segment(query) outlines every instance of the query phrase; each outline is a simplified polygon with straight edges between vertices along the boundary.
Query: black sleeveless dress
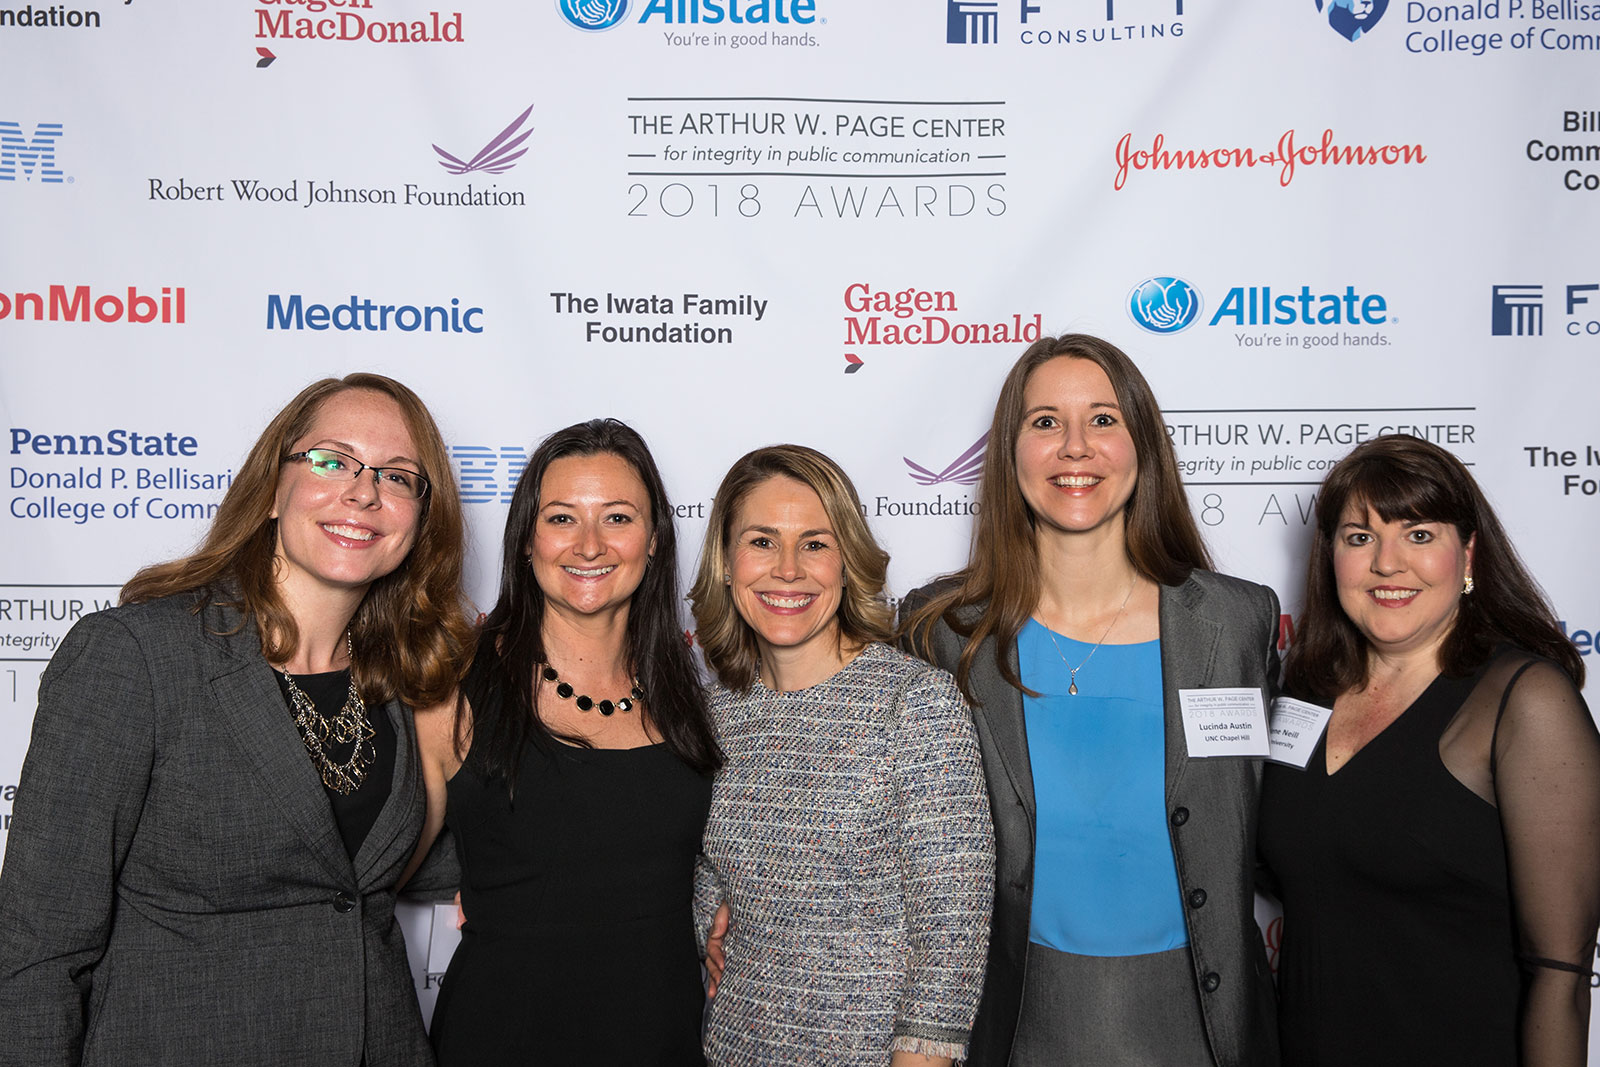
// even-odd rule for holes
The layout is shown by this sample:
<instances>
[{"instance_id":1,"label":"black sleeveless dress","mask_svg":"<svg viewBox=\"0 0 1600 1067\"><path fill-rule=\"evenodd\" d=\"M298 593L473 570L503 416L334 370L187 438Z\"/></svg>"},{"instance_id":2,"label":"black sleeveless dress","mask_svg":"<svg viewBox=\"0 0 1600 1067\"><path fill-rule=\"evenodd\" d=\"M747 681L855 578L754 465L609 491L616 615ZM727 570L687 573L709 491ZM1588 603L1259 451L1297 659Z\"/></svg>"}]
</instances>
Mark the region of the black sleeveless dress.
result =
<instances>
[{"instance_id":1,"label":"black sleeveless dress","mask_svg":"<svg viewBox=\"0 0 1600 1067\"><path fill-rule=\"evenodd\" d=\"M1303 770L1269 764L1264 772L1259 829L1260 852L1286 903L1279 961L1280 1021L1284 1067L1414 1067L1427 1064L1516 1065L1521 978L1517 966L1506 852L1498 810L1454 778L1439 756L1440 737L1482 676L1439 676L1393 723L1329 776L1323 738Z\"/></svg>"},{"instance_id":2,"label":"black sleeveless dress","mask_svg":"<svg viewBox=\"0 0 1600 1067\"><path fill-rule=\"evenodd\" d=\"M698 1067L704 1063L699 1040L704 998L691 910L693 870L710 804L711 781L679 761L663 744L619 751L563 747L549 755L531 744L523 753L514 805L503 781L488 782L474 772L472 754L449 784L447 824L455 834L462 867L462 904L468 919L438 997L431 1034L440 1067L500 1065ZM506 698L480 656L462 687L475 710Z\"/></svg>"}]
</instances>

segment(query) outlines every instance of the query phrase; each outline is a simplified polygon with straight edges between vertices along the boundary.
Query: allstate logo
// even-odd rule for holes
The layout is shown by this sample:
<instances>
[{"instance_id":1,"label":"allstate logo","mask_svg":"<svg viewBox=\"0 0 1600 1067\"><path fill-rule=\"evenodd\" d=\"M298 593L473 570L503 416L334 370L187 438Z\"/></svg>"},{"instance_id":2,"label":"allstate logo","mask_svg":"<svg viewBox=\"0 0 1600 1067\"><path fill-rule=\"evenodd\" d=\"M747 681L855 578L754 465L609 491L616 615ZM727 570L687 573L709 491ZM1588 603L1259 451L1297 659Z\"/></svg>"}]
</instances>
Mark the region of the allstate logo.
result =
<instances>
[{"instance_id":1,"label":"allstate logo","mask_svg":"<svg viewBox=\"0 0 1600 1067\"><path fill-rule=\"evenodd\" d=\"M581 30L592 32L604 31L613 28L625 18L629 5L628 0L557 0L557 7L564 19L571 25Z\"/></svg>"},{"instance_id":2,"label":"allstate logo","mask_svg":"<svg viewBox=\"0 0 1600 1067\"><path fill-rule=\"evenodd\" d=\"M1180 278L1160 276L1146 279L1133 288L1129 295L1128 308L1130 316L1137 325L1153 333L1170 334L1182 331L1196 321L1201 309L1201 294L1191 284Z\"/></svg>"},{"instance_id":3,"label":"allstate logo","mask_svg":"<svg viewBox=\"0 0 1600 1067\"><path fill-rule=\"evenodd\" d=\"M1322 13L1326 7L1327 22L1332 29L1351 42L1358 40L1364 33L1376 26L1386 11L1389 0L1315 0L1317 11Z\"/></svg>"}]
</instances>

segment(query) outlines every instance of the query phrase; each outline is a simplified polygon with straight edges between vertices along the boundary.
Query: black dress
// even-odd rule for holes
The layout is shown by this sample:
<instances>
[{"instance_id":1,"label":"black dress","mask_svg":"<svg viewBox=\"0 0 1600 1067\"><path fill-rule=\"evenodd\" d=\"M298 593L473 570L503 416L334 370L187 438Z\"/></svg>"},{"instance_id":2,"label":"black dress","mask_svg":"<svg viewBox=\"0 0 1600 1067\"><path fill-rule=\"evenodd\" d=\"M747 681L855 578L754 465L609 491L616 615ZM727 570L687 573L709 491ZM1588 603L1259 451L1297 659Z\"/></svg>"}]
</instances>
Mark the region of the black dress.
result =
<instances>
[{"instance_id":1,"label":"black dress","mask_svg":"<svg viewBox=\"0 0 1600 1067\"><path fill-rule=\"evenodd\" d=\"M1569 885L1593 876L1593 859L1561 847L1559 820L1517 815L1517 826L1501 826L1520 789L1525 808L1539 809L1543 790L1565 788L1578 813L1595 811L1596 727L1569 679L1550 664L1509 651L1468 677L1439 676L1400 716L1329 776L1323 738L1303 770L1269 764L1263 781L1259 836L1261 856L1285 906L1278 972L1284 1067L1457 1064L1516 1065L1523 979L1517 958L1557 953L1518 944L1518 923L1545 923L1554 931L1572 922ZM1501 761L1491 789L1500 807L1462 783L1441 758L1440 738L1451 728L1479 730ZM1550 768L1566 762L1573 778L1557 785ZM1507 848L1516 836L1528 858L1519 866ZM1510 758L1504 741L1514 729L1519 742Z\"/></svg>"},{"instance_id":2,"label":"black dress","mask_svg":"<svg viewBox=\"0 0 1600 1067\"><path fill-rule=\"evenodd\" d=\"M530 744L523 754L514 805L502 780L490 783L474 771L472 753L449 784L447 823L456 836L462 867L462 905L468 920L437 999L431 1037L441 1066L676 1067L704 1064L699 1037L704 998L691 909L694 865L710 803L711 781L678 760L663 744L619 751L563 747L549 755ZM462 687L475 710L505 697L480 656Z\"/></svg>"}]
</instances>

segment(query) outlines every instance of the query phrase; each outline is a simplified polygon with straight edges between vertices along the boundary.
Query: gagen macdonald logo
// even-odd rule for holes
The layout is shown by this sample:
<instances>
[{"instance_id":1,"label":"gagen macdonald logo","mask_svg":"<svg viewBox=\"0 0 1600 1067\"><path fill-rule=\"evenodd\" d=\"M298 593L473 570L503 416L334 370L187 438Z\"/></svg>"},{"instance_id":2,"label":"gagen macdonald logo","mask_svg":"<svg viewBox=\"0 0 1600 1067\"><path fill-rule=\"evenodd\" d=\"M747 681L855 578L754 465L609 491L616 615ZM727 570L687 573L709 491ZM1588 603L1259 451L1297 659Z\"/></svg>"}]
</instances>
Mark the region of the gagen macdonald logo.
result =
<instances>
[{"instance_id":1,"label":"gagen macdonald logo","mask_svg":"<svg viewBox=\"0 0 1600 1067\"><path fill-rule=\"evenodd\" d=\"M1348 41L1354 42L1377 25L1387 9L1389 0L1314 0L1317 12L1326 14L1326 20L1330 28Z\"/></svg>"},{"instance_id":2,"label":"gagen macdonald logo","mask_svg":"<svg viewBox=\"0 0 1600 1067\"><path fill-rule=\"evenodd\" d=\"M896 290L874 288L869 282L850 283L843 292L845 337L845 346L901 346L989 344L1026 344L1038 340L1042 334L1042 313L1036 312L1026 318L1022 312L988 318L963 311L953 290L927 290L913 287Z\"/></svg>"},{"instance_id":3,"label":"gagen macdonald logo","mask_svg":"<svg viewBox=\"0 0 1600 1067\"><path fill-rule=\"evenodd\" d=\"M1546 297L1544 284L1506 284L1493 286L1491 296L1491 336L1538 337L1546 333ZM1551 332L1572 337L1600 337L1600 282L1579 282L1557 287L1561 292L1557 306L1559 314Z\"/></svg>"},{"instance_id":4,"label":"gagen macdonald logo","mask_svg":"<svg viewBox=\"0 0 1600 1067\"><path fill-rule=\"evenodd\" d=\"M463 307L460 298L451 298L448 305L390 304L352 294L346 302L334 304L309 302L301 293L267 295L266 330L271 331L293 331L384 332L393 329L406 333L481 334L485 330L480 321L484 309L477 306Z\"/></svg>"},{"instance_id":5,"label":"gagen macdonald logo","mask_svg":"<svg viewBox=\"0 0 1600 1067\"><path fill-rule=\"evenodd\" d=\"M51 322L146 324L184 325L186 320L186 292L183 286L161 287L157 296L148 288L142 292L138 286L103 288L86 285L51 284L47 287L30 291L0 291L0 320Z\"/></svg>"},{"instance_id":6,"label":"gagen macdonald logo","mask_svg":"<svg viewBox=\"0 0 1600 1067\"><path fill-rule=\"evenodd\" d=\"M14 182L20 179L26 182L37 181L41 184L57 184L72 183L73 179L64 175L56 159L56 143L64 134L64 124L59 122L39 122L34 124L31 135L24 133L22 122L11 120L0 120L0 181Z\"/></svg>"},{"instance_id":7,"label":"gagen macdonald logo","mask_svg":"<svg viewBox=\"0 0 1600 1067\"><path fill-rule=\"evenodd\" d=\"M1201 294L1192 285L1183 279L1169 276L1156 276L1144 280L1134 287L1128 296L1128 313L1135 323L1146 330L1158 334L1168 334L1180 332L1193 324L1201 312Z\"/></svg>"},{"instance_id":8,"label":"gagen macdonald logo","mask_svg":"<svg viewBox=\"0 0 1600 1067\"><path fill-rule=\"evenodd\" d=\"M556 0L557 7L562 17L575 28L589 32L600 32L611 29L625 19L629 5L628 0Z\"/></svg>"},{"instance_id":9,"label":"gagen macdonald logo","mask_svg":"<svg viewBox=\"0 0 1600 1067\"><path fill-rule=\"evenodd\" d=\"M261 39L387 44L418 44L463 43L465 38L462 12L447 13L436 10L422 13L420 18L388 20L375 13L373 0L254 0L258 4L255 37ZM289 11L290 7L301 8L305 14Z\"/></svg>"}]
</instances>

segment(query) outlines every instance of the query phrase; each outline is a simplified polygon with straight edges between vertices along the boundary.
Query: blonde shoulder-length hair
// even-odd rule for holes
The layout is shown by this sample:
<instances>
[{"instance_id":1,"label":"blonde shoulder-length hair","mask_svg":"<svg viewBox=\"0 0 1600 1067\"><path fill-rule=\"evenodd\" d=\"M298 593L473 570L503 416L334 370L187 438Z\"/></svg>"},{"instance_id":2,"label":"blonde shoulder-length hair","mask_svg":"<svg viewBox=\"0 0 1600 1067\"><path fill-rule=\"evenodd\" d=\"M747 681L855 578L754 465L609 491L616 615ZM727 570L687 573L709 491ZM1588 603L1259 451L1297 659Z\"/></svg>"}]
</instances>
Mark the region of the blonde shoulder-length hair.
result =
<instances>
[{"instance_id":1,"label":"blonde shoulder-length hair","mask_svg":"<svg viewBox=\"0 0 1600 1067\"><path fill-rule=\"evenodd\" d=\"M893 638L893 616L884 596L889 556L876 542L865 520L855 487L842 469L826 455L805 446L788 444L765 447L745 454L733 464L717 490L695 580L689 596L705 656L721 684L734 691L748 690L757 675L758 649L754 632L737 611L726 576L730 573L733 527L744 501L756 487L774 477L789 477L809 487L818 495L840 547L844 584L838 612L841 644L853 647L876 641L887 642Z\"/></svg>"}]
</instances>

